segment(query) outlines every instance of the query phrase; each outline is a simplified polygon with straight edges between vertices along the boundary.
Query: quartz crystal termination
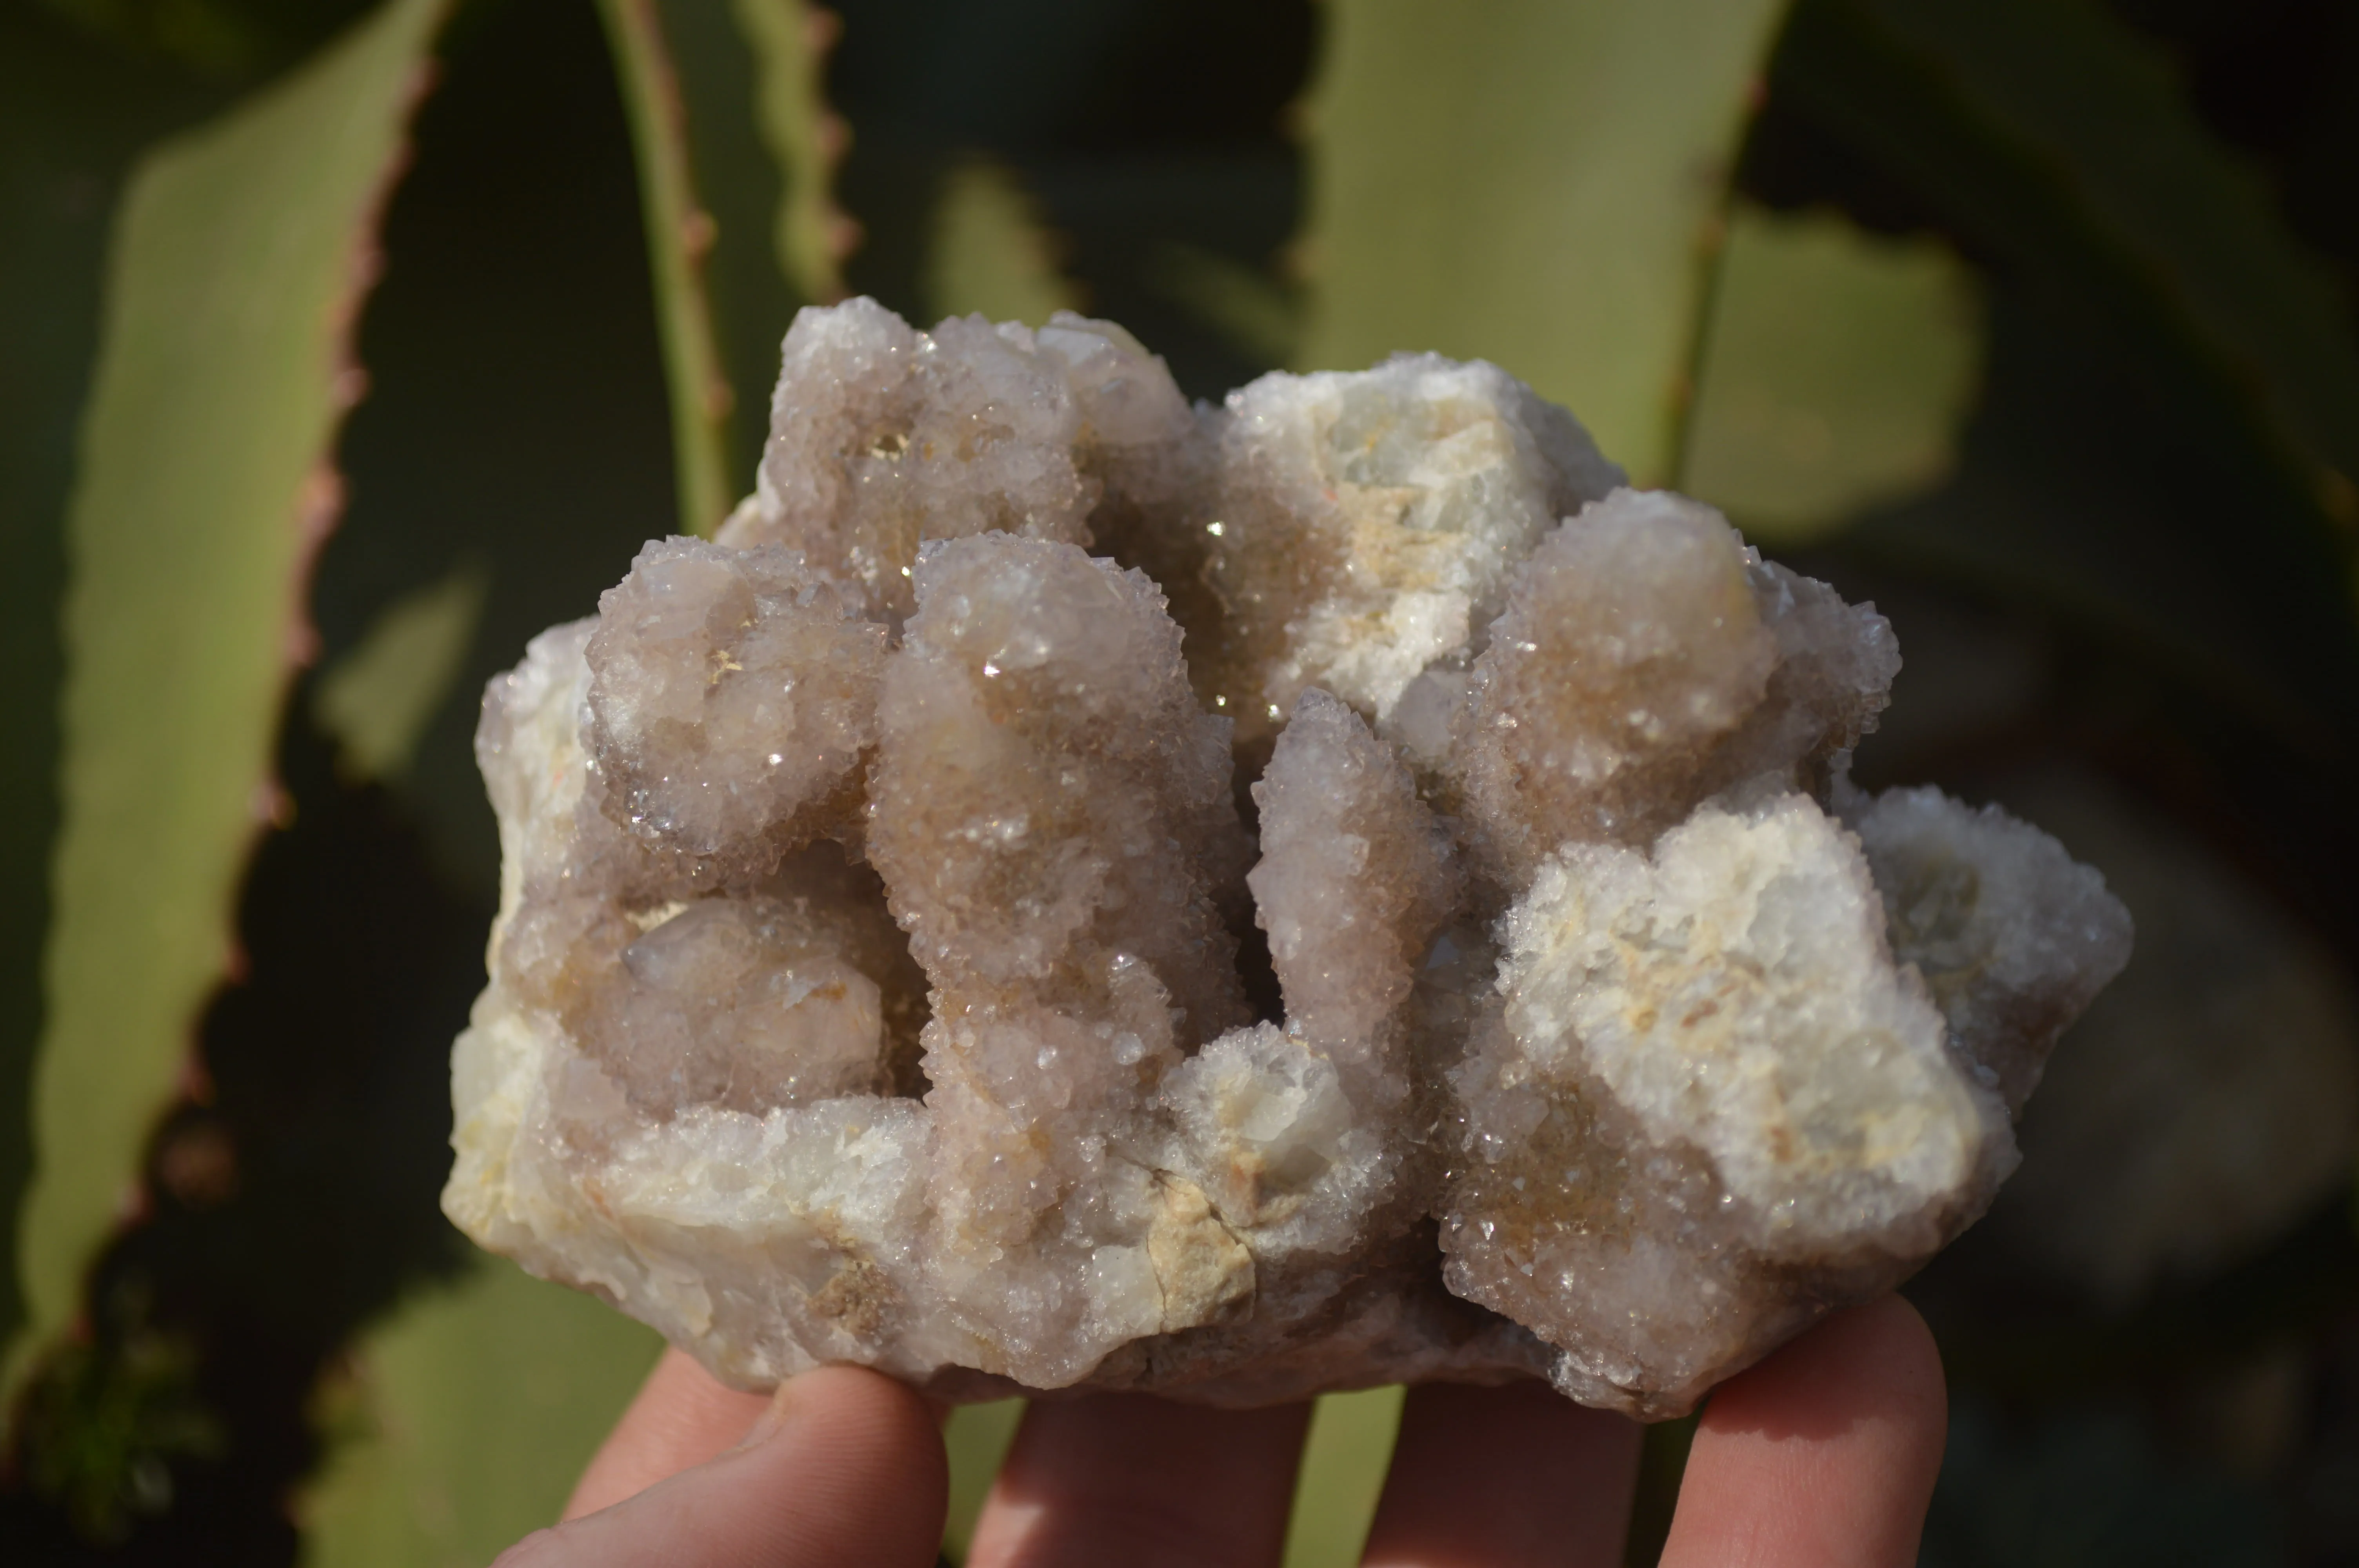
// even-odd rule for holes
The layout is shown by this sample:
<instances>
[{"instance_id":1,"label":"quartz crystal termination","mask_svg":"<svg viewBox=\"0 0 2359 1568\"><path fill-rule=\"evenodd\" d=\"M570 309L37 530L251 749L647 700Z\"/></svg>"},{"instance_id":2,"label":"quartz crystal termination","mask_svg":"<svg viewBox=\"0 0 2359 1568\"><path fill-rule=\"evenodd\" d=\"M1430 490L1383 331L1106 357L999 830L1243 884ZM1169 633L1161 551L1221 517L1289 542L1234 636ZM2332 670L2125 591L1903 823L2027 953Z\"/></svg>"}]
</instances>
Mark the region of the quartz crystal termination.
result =
<instances>
[{"instance_id":1,"label":"quartz crystal termination","mask_svg":"<svg viewBox=\"0 0 2359 1568\"><path fill-rule=\"evenodd\" d=\"M2129 921L2099 878L2032 827L1921 788L1865 796L1846 775L1900 668L1888 623L1757 555L1708 506L1628 487L1572 418L1495 366L1403 354L1368 372L1266 375L1217 406L1189 406L1161 364L1116 326L1061 314L1039 330L970 318L919 331L867 299L801 313L788 334L758 487L713 541L651 542L591 621L549 631L487 691L477 751L501 827L505 869L487 986L454 1050L451 1217L484 1245L616 1303L745 1389L832 1360L872 1365L952 1400L1112 1387L1240 1406L1393 1380L1547 1379L1582 1402L1668 1417L1829 1310L1902 1280L1983 1212L2016 1158L2012 1125L2059 1035L2127 958Z\"/></svg>"},{"instance_id":2,"label":"quartz crystal termination","mask_svg":"<svg viewBox=\"0 0 2359 1568\"><path fill-rule=\"evenodd\" d=\"M1230 793L1226 726L1199 712L1187 684L1179 633L1152 581L1064 545L987 534L922 546L913 578L918 608L883 686L869 852L934 991L925 1038L936 1291L956 1305L981 1368L1035 1387L1070 1384L1129 1340L1217 1318L1253 1297L1251 1257L1196 1188L1157 1160L1148 1102L1192 1047L1246 1018L1232 942L1212 903L1214 881L1245 849Z\"/></svg>"}]
</instances>

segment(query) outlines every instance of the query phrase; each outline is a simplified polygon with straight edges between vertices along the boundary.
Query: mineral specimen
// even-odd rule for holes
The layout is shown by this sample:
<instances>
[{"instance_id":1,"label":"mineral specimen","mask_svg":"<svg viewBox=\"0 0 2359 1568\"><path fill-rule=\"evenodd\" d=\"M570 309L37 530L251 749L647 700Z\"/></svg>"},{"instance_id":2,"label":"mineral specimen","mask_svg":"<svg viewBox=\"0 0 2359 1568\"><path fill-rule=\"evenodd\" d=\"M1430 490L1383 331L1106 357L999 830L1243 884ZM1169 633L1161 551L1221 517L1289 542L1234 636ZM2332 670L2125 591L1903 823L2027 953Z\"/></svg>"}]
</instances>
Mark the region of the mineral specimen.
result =
<instances>
[{"instance_id":1,"label":"mineral specimen","mask_svg":"<svg viewBox=\"0 0 2359 1568\"><path fill-rule=\"evenodd\" d=\"M1980 1215L2015 1160L2012 1123L2058 1035L2127 958L2128 919L2099 879L2032 827L1921 789L1865 797L1846 773L1900 665L1886 622L1758 556L1709 507L1628 487L1571 417L1493 365L1402 355L1367 373L1271 376L1191 410L1161 365L1115 326L1061 314L1041 330L956 319L922 333L865 299L802 313L789 333L759 486L718 538L650 543L592 621L547 632L487 694L478 746L506 859L487 987L453 1053L458 1155L444 1207L477 1240L652 1323L728 1382L756 1389L824 1360L874 1365L951 1399L1116 1387L1240 1405L1387 1380L1545 1379L1582 1402L1667 1417L1831 1308L1899 1281Z\"/></svg>"}]
</instances>

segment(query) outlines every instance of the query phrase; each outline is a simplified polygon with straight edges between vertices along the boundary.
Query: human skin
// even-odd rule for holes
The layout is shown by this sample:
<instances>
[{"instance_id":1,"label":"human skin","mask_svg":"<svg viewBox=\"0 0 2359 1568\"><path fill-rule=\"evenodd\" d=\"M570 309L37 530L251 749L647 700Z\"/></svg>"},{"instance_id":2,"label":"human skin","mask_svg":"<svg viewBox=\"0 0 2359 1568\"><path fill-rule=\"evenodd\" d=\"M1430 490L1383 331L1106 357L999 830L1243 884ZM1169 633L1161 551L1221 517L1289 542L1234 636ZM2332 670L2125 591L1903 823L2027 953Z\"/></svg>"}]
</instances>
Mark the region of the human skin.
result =
<instances>
[{"instance_id":1,"label":"human skin","mask_svg":"<svg viewBox=\"0 0 2359 1568\"><path fill-rule=\"evenodd\" d=\"M938 1411L903 1385L864 1368L827 1368L790 1380L771 1399L726 1390L679 1351L667 1353L587 1470L560 1525L528 1537L498 1560L502 1568L592 1568L658 1563L675 1568L923 1568L936 1562L945 1507L946 1468ZM1913 1562L1942 1449L1947 1403L1938 1354L1919 1316L1896 1296L1838 1314L1715 1391L1701 1418L1665 1552L1663 1568L1903 1568ZM970 1568L1277 1568L1309 1406L1224 1412L1131 1394L1037 1403L1027 1413L976 1527ZM1491 1390L1433 1384L1410 1390L1363 1568L1601 1568L1621 1563L1641 1428L1529 1384Z\"/></svg>"}]
</instances>

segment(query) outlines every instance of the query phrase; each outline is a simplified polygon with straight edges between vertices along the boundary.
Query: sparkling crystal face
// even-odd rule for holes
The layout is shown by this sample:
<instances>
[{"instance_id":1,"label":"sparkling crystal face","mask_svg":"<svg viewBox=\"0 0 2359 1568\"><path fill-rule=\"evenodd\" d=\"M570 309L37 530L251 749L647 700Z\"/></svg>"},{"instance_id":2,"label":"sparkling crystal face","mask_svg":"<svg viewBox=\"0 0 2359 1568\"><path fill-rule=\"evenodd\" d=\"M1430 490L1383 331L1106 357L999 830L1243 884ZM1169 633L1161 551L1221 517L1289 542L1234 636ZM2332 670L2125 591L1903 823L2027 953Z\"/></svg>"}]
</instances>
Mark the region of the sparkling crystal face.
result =
<instances>
[{"instance_id":1,"label":"sparkling crystal face","mask_svg":"<svg viewBox=\"0 0 2359 1568\"><path fill-rule=\"evenodd\" d=\"M831 1359L872 1364L953 1400L1089 1385L1244 1405L1391 1380L1544 1378L1582 1402L1666 1417L1830 1308L1896 1283L1979 1215L2015 1161L2011 1124L2057 1036L2127 958L2128 918L2098 877L2031 827L1923 789L1864 797L1845 778L1900 663L1884 619L1756 556L1716 512L1674 494L1631 491L1572 419L1495 366L1406 354L1364 373L1270 376L1191 410L1159 362L1116 326L1061 315L1044 330L952 319L925 333L858 299L800 315L789 335L758 488L714 541L651 542L591 621L550 630L488 691L477 745L506 857L488 986L454 1052L453 1219L485 1245L613 1301L749 1389Z\"/></svg>"}]
</instances>

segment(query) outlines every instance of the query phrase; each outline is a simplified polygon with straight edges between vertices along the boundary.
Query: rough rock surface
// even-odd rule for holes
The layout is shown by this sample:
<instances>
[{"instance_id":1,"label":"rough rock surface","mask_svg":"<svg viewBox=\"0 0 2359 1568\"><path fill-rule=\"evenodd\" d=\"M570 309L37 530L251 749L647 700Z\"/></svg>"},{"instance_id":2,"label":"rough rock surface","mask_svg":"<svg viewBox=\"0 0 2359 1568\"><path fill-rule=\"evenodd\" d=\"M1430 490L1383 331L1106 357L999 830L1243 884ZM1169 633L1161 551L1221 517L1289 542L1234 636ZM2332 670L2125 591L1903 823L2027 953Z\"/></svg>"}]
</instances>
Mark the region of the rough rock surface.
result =
<instances>
[{"instance_id":1,"label":"rough rock surface","mask_svg":"<svg viewBox=\"0 0 2359 1568\"><path fill-rule=\"evenodd\" d=\"M482 1243L614 1302L749 1389L831 1359L873 1364L951 1399L1103 1387L1243 1405L1390 1380L1546 1378L1581 1401L1664 1417L1830 1309L1901 1280L1982 1212L2015 1160L2012 1124L2059 1034L2127 958L2129 922L2099 877L2026 824L1919 789L1864 797L1845 776L1900 664L1886 621L1758 557L1709 507L1626 487L1571 418L1494 366L1405 354L1364 373L1275 374L1191 411L1159 362L1114 325L1062 315L1039 330L954 319L926 333L863 299L800 315L789 334L759 487L714 542L653 542L591 621L551 630L487 693L478 747L506 857L487 987L453 1053L457 1158L444 1206Z\"/></svg>"},{"instance_id":2,"label":"rough rock surface","mask_svg":"<svg viewBox=\"0 0 2359 1568\"><path fill-rule=\"evenodd\" d=\"M1531 1326L1560 1350L1552 1377L1583 1403L1682 1409L1731 1366L1745 1364L1815 1315L1822 1300L1886 1282L1970 1220L2014 1161L2006 1106L1951 1048L1943 1019L1915 969L1893 964L1877 890L1858 844L1806 795L1783 792L1701 807L1645 850L1575 842L1549 859L1507 915L1500 993L1451 1078L1463 1115L1462 1167L1446 1196L1441 1237L1451 1288Z\"/></svg>"},{"instance_id":3,"label":"rough rock surface","mask_svg":"<svg viewBox=\"0 0 2359 1568\"><path fill-rule=\"evenodd\" d=\"M1060 312L1042 330L958 317L919 332L869 299L857 298L835 308L801 311L787 336L757 488L722 531L721 543L736 547L778 543L796 551L815 580L830 583L894 624L913 609L911 579L920 542L997 531L1089 546L1099 530L1139 529L1177 505L1201 461L1193 415L1161 364L1119 326Z\"/></svg>"},{"instance_id":4,"label":"rough rock surface","mask_svg":"<svg viewBox=\"0 0 2359 1568\"><path fill-rule=\"evenodd\" d=\"M1625 481L1571 417L1494 365L1403 353L1367 373L1266 375L1235 393L1205 420L1212 463L1199 507L1205 555L1202 574L1217 599L1197 677L1208 708L1234 719L1245 748L1279 729L1305 687L1321 687L1387 729L1399 720L1419 735L1440 737L1468 661L1482 649L1517 563L1553 524Z\"/></svg>"}]
</instances>

